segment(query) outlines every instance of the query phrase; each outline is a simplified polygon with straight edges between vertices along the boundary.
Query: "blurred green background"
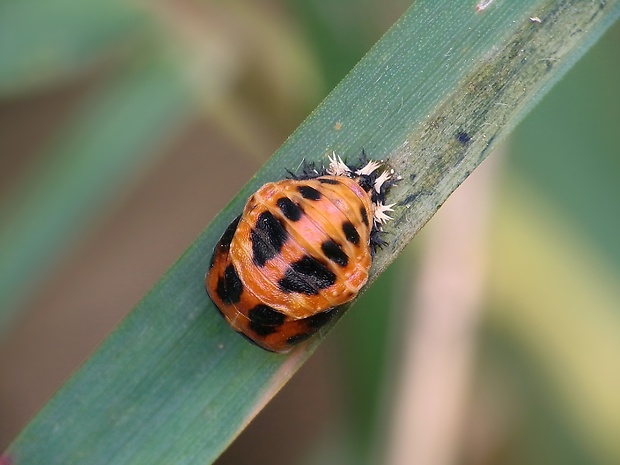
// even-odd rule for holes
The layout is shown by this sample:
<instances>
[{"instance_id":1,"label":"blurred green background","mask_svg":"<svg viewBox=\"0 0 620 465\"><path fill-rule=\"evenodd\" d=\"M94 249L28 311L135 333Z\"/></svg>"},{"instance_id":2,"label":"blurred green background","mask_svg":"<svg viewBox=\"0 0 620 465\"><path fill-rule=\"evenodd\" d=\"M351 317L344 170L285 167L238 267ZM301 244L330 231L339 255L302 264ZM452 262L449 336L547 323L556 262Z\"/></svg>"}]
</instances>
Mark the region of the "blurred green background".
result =
<instances>
[{"instance_id":1,"label":"blurred green background","mask_svg":"<svg viewBox=\"0 0 620 465\"><path fill-rule=\"evenodd\" d=\"M61 384L156 281L262 163L408 7L409 2L299 0L250 2L166 1L147 3L62 0L52 7L38 0L0 3L0 446L4 448ZM619 122L620 28L616 23L519 126L507 142L473 176L440 211L414 243L354 307L305 366L236 441L217 463L417 463L519 464L620 464L620 208L620 142L614 133ZM464 258L445 245L457 239L476 254ZM411 456L399 454L407 437L417 446ZM437 295L454 295L457 305L438 305ZM442 411L420 407L436 405L429 392L441 398ZM443 452L422 463L421 450ZM467 214L456 227L446 227L459 212ZM471 227L470 243L462 237Z\"/></svg>"}]
</instances>

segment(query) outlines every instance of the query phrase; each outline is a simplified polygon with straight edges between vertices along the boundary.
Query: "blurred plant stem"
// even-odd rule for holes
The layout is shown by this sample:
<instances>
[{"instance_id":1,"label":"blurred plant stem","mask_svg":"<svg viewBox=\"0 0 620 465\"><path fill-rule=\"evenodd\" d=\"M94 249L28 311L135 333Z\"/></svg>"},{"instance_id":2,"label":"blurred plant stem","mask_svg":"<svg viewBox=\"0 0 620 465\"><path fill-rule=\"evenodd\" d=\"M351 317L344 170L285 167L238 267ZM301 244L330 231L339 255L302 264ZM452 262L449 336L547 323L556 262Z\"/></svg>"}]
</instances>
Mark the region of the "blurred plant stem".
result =
<instances>
[{"instance_id":1,"label":"blurred plant stem","mask_svg":"<svg viewBox=\"0 0 620 465\"><path fill-rule=\"evenodd\" d=\"M428 239L417 279L411 286L408 325L400 330L408 335L404 340L404 361L393 406L386 462L390 465L417 464L448 465L455 463L463 425L463 416L470 379L472 360L478 323L480 319L487 279L487 237L490 206L499 155L495 153L450 197L429 225Z\"/></svg>"}]
</instances>

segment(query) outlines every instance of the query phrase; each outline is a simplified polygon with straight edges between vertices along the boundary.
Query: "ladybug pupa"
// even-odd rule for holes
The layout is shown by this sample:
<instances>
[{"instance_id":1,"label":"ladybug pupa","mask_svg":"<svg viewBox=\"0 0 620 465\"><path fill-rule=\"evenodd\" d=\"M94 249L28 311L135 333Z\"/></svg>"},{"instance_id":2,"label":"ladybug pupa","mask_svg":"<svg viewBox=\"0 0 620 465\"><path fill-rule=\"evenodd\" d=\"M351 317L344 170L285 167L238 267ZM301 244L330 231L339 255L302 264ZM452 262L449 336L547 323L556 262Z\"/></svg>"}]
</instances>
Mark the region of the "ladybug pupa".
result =
<instances>
[{"instance_id":1,"label":"ladybug pupa","mask_svg":"<svg viewBox=\"0 0 620 465\"><path fill-rule=\"evenodd\" d=\"M285 353L298 343L307 339L336 315L340 307L355 298L368 279L368 274L376 248L386 244L381 238L382 225L389 220L393 205L386 205L384 201L389 190L396 182L394 172L381 162L367 161L364 153L357 165L349 165L333 153L328 167L315 168L313 164L304 164L301 174L289 173L291 178L265 184L249 198L241 215L230 224L215 247L206 278L207 293L230 326L253 343L269 351Z\"/></svg>"}]
</instances>

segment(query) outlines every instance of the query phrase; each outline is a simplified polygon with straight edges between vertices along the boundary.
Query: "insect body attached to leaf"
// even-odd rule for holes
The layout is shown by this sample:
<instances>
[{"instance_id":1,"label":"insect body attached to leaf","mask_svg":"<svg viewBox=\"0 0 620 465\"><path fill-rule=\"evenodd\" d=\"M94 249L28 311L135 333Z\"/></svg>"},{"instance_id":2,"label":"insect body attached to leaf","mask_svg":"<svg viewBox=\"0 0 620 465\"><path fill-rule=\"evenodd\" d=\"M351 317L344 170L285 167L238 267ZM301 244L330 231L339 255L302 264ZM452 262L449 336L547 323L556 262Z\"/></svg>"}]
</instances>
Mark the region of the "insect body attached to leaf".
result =
<instances>
[{"instance_id":1,"label":"insect body attached to leaf","mask_svg":"<svg viewBox=\"0 0 620 465\"><path fill-rule=\"evenodd\" d=\"M313 165L305 165L301 174L290 173L291 178L265 184L248 199L242 214L231 223L216 246L206 278L206 288L211 298L228 323L238 332L260 347L275 352L287 352L296 344L310 337L337 314L339 307L354 299L367 280L375 249L386 243L381 239L382 225L391 219L388 215L392 208L384 202L386 194L395 183L394 172L380 162L366 161L364 154L358 165L347 165L334 153L328 166L315 169Z\"/></svg>"}]
</instances>

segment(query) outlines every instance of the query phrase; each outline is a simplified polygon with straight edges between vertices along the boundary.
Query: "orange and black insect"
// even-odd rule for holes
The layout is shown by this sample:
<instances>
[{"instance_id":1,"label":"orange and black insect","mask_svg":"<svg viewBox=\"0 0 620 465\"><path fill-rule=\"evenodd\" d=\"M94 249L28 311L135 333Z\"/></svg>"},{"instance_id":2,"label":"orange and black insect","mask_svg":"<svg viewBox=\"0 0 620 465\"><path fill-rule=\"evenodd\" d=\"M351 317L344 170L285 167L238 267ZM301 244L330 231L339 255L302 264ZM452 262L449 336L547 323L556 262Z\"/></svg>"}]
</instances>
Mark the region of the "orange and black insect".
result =
<instances>
[{"instance_id":1,"label":"orange and black insect","mask_svg":"<svg viewBox=\"0 0 620 465\"><path fill-rule=\"evenodd\" d=\"M231 223L216 246L206 278L206 288L211 298L227 322L238 332L262 348L276 352L287 352L296 344L307 339L337 314L339 307L352 300L367 281L374 250L385 243L380 239L381 227L390 218L387 214L393 205L384 205L385 194L395 182L394 173L379 162L361 160L358 166L349 166L334 154L328 167L315 168L305 164L302 175L291 174L291 178L265 184L249 198L241 215Z\"/></svg>"}]
</instances>

